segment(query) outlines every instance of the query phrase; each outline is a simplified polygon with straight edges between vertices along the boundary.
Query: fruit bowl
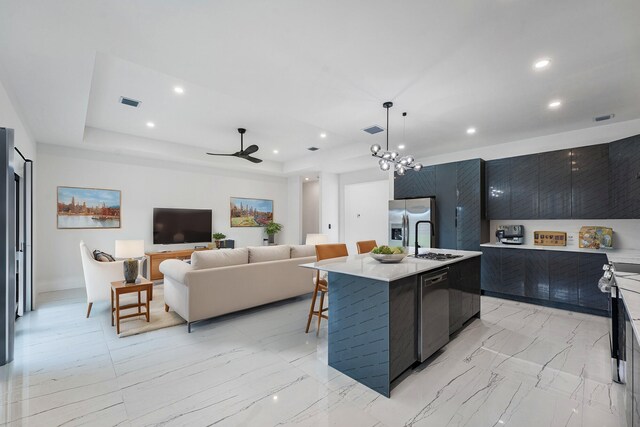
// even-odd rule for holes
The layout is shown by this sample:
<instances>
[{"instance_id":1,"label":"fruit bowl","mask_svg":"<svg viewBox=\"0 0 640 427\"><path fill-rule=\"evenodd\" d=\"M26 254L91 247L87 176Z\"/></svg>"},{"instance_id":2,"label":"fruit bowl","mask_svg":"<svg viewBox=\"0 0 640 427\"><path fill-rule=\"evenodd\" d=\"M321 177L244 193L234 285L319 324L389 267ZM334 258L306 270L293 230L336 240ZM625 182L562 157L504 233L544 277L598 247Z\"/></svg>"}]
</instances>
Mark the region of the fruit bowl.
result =
<instances>
[{"instance_id":1,"label":"fruit bowl","mask_svg":"<svg viewBox=\"0 0 640 427\"><path fill-rule=\"evenodd\" d=\"M398 263L402 261L407 255L406 253L394 254L378 254L370 253L370 256L381 263Z\"/></svg>"}]
</instances>

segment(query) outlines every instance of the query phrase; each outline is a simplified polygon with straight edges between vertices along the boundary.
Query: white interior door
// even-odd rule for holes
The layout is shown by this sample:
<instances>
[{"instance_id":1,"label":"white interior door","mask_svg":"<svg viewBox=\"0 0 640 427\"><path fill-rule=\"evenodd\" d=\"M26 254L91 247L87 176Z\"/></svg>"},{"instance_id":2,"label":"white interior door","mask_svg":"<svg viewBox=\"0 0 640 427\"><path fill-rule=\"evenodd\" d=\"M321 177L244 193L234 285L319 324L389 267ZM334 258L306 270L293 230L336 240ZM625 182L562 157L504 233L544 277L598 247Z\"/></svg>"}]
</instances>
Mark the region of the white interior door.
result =
<instances>
[{"instance_id":1,"label":"white interior door","mask_svg":"<svg viewBox=\"0 0 640 427\"><path fill-rule=\"evenodd\" d=\"M362 240L376 240L379 245L387 245L389 240L388 223L388 215L389 185L388 180L346 185L344 190L345 202L345 240L350 254L357 254L356 242Z\"/></svg>"}]
</instances>

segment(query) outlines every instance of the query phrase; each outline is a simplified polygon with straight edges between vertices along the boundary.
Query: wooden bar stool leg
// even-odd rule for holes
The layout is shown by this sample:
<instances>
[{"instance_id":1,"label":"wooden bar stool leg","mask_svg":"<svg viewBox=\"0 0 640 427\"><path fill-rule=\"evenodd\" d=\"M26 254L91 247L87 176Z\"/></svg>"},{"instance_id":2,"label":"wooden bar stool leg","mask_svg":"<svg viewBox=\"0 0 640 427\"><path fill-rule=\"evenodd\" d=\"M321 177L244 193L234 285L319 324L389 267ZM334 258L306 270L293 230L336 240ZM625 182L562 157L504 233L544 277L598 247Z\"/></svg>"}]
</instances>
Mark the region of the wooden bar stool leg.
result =
<instances>
[{"instance_id":1,"label":"wooden bar stool leg","mask_svg":"<svg viewBox=\"0 0 640 427\"><path fill-rule=\"evenodd\" d=\"M141 309L141 291L139 291L137 292L138 296L138 314L142 314Z\"/></svg>"},{"instance_id":2,"label":"wooden bar stool leg","mask_svg":"<svg viewBox=\"0 0 640 427\"><path fill-rule=\"evenodd\" d=\"M323 312L324 304L325 292L321 290L320 304L318 312L318 321L316 335L318 336L319 334Z\"/></svg>"},{"instance_id":3,"label":"wooden bar stool leg","mask_svg":"<svg viewBox=\"0 0 640 427\"><path fill-rule=\"evenodd\" d=\"M114 326L114 299L113 290L110 290L111 308L111 326Z\"/></svg>"},{"instance_id":4,"label":"wooden bar stool leg","mask_svg":"<svg viewBox=\"0 0 640 427\"><path fill-rule=\"evenodd\" d=\"M318 284L317 282L314 290L309 314L305 333L308 333L309 331L310 326L313 314L314 314L315 302L316 302L317 294L319 290Z\"/></svg>"},{"instance_id":5,"label":"wooden bar stool leg","mask_svg":"<svg viewBox=\"0 0 640 427\"><path fill-rule=\"evenodd\" d=\"M120 309L119 296L119 292L118 294L116 290L115 300L116 308L115 306L116 320L116 324L117 334L121 333L120 332Z\"/></svg>"},{"instance_id":6,"label":"wooden bar stool leg","mask_svg":"<svg viewBox=\"0 0 640 427\"><path fill-rule=\"evenodd\" d=\"M149 291L147 292L146 305L146 321L149 322L150 322L150 315L149 311L150 303Z\"/></svg>"}]
</instances>

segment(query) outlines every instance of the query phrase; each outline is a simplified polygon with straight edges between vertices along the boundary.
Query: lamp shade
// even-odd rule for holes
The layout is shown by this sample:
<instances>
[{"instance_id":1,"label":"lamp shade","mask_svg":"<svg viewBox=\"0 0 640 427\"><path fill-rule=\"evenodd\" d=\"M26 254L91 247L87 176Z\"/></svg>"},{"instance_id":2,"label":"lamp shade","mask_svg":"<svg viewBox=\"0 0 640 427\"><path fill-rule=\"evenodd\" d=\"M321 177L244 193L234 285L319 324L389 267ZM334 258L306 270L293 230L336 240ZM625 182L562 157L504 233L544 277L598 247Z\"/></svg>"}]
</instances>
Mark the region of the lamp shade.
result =
<instances>
[{"instance_id":1,"label":"lamp shade","mask_svg":"<svg viewBox=\"0 0 640 427\"><path fill-rule=\"evenodd\" d=\"M315 245L324 244L328 243L329 239L328 240L328 235L324 234L307 234L306 239L306 245Z\"/></svg>"},{"instance_id":2,"label":"lamp shade","mask_svg":"<svg viewBox=\"0 0 640 427\"><path fill-rule=\"evenodd\" d=\"M144 240L116 240L115 245L115 258L137 258L145 256L144 249Z\"/></svg>"}]
</instances>

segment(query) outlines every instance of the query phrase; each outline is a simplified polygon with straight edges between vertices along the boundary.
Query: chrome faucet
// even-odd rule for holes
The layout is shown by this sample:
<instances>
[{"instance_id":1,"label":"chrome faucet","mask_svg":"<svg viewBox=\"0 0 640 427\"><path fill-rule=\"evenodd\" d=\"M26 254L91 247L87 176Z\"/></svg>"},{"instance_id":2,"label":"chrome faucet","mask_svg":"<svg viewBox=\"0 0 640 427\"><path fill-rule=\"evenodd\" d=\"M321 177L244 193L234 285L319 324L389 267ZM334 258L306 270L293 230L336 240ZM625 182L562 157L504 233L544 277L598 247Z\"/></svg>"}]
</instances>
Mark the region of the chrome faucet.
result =
<instances>
[{"instance_id":1,"label":"chrome faucet","mask_svg":"<svg viewBox=\"0 0 640 427\"><path fill-rule=\"evenodd\" d=\"M417 259L419 252L419 248L420 246L418 242L418 229L420 224L425 223L430 223L431 237L435 236L434 226L432 222L428 220L421 220L416 222L415 227L415 242L414 255Z\"/></svg>"}]
</instances>

